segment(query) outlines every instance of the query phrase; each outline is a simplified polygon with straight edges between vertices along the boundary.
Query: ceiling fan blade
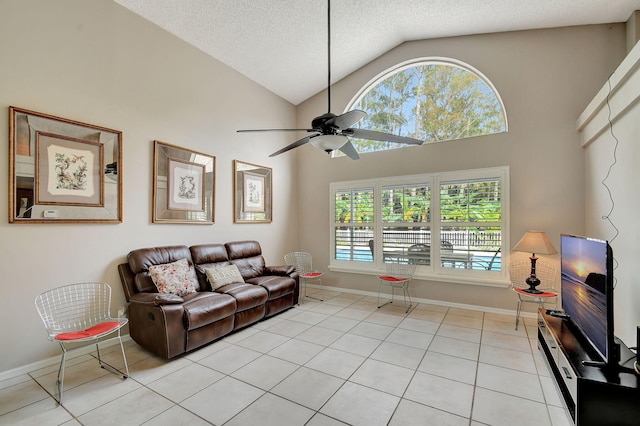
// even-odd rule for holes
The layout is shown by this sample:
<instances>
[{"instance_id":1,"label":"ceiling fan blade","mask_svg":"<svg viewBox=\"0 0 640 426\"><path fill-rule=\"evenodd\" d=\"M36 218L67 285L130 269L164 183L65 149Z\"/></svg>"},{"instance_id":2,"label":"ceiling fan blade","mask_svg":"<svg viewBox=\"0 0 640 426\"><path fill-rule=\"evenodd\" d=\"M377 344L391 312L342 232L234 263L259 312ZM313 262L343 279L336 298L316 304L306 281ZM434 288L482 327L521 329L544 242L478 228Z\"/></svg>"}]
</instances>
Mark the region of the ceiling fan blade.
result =
<instances>
[{"instance_id":1,"label":"ceiling fan blade","mask_svg":"<svg viewBox=\"0 0 640 426\"><path fill-rule=\"evenodd\" d=\"M342 146L339 150L353 160L357 160L360 158L358 153L353 145L349 140L345 145Z\"/></svg>"},{"instance_id":2,"label":"ceiling fan blade","mask_svg":"<svg viewBox=\"0 0 640 426\"><path fill-rule=\"evenodd\" d=\"M344 129L348 128L362 119L367 116L366 112L359 110L352 110L328 120L327 120L326 124L330 126L335 127L339 129Z\"/></svg>"},{"instance_id":3,"label":"ceiling fan blade","mask_svg":"<svg viewBox=\"0 0 640 426\"><path fill-rule=\"evenodd\" d=\"M391 142L394 143L399 143L417 145L422 145L424 141L418 139L407 137L395 135L387 133L363 129L353 128L345 129L342 133L352 137L371 140Z\"/></svg>"},{"instance_id":4,"label":"ceiling fan blade","mask_svg":"<svg viewBox=\"0 0 640 426\"><path fill-rule=\"evenodd\" d=\"M238 133L249 132L268 132L275 131L284 132L303 131L308 132L317 131L313 129L243 129L241 130L237 130Z\"/></svg>"},{"instance_id":5,"label":"ceiling fan blade","mask_svg":"<svg viewBox=\"0 0 640 426\"><path fill-rule=\"evenodd\" d=\"M310 136L307 136L277 151L268 156L273 157L293 149L303 145L309 142L311 138Z\"/></svg>"}]
</instances>

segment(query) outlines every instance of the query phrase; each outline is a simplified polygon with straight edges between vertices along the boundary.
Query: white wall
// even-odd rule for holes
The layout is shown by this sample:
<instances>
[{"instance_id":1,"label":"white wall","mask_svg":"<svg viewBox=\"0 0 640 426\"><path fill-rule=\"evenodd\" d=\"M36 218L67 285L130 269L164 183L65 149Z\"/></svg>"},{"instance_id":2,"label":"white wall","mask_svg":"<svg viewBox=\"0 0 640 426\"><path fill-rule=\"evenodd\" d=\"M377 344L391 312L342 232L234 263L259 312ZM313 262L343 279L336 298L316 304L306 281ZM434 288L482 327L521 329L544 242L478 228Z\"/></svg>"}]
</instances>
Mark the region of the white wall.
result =
<instances>
[{"instance_id":1,"label":"white wall","mask_svg":"<svg viewBox=\"0 0 640 426\"><path fill-rule=\"evenodd\" d=\"M614 322L616 334L629 346L636 346L636 326L640 325L640 281L638 277L638 261L640 234L640 223L637 218L640 207L640 193L637 187L640 180L640 169L637 164L640 159L640 44L637 44L581 114L577 122L584 150L586 194L584 208L586 219L585 235L596 238L610 240L615 259L614 270L616 285L614 292ZM602 219L608 216L610 220Z\"/></svg>"},{"instance_id":2,"label":"white wall","mask_svg":"<svg viewBox=\"0 0 640 426\"><path fill-rule=\"evenodd\" d=\"M269 264L283 264L283 254L295 248L297 211L295 171L295 156L268 158L268 154L289 142L286 135L238 135L235 129L251 127L290 127L295 125L295 107L208 56L109 0L1 0L0 8L0 134L5 141L0 152L0 255L2 273L0 306L1 342L0 373L60 354L59 347L47 341L46 334L34 307L34 298L47 289L68 283L96 280L108 282L114 290L112 312L125 303L116 267L131 249L168 244L190 244L247 239L259 239ZM123 224L8 224L8 109L10 105L123 131ZM217 159L215 225L179 225L151 224L153 139L214 155ZM233 225L233 186L232 163L236 159L273 167L274 187L273 224Z\"/></svg>"},{"instance_id":3,"label":"white wall","mask_svg":"<svg viewBox=\"0 0 640 426\"><path fill-rule=\"evenodd\" d=\"M505 103L509 125L507 133L378 153L364 154L359 161L354 162L345 157L333 159L311 146L299 147L299 246L313 254L316 268L330 263L329 233L324 225L329 223L329 182L363 179L375 176L393 176L509 165L510 169L511 199L510 221L511 241L502 248L506 255L527 229L544 230L558 250L560 233L581 233L584 229L584 155L575 126L576 118L625 55L625 25L617 24L504 33L410 42L402 44L336 84L332 89L333 113L340 114L354 95L371 79L398 63L420 57L450 57L470 64L491 80ZM515 297L509 289L415 280L411 289L412 295L428 299L515 310ZM330 272L325 280L326 284L377 292L376 276ZM306 126L313 117L326 112L326 93L322 93L298 106L298 126ZM559 256L545 257L557 265Z\"/></svg>"}]
</instances>

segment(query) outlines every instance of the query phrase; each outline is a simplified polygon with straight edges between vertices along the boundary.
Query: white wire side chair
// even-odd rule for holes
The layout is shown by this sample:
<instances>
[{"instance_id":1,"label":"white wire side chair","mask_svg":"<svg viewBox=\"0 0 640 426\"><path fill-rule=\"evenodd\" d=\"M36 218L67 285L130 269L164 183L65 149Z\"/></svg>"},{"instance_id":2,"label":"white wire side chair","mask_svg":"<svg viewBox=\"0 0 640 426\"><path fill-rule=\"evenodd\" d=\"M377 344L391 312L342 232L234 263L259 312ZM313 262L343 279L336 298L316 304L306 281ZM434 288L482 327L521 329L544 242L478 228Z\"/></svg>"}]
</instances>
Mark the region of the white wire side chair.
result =
<instances>
[{"instance_id":1,"label":"white wire side chair","mask_svg":"<svg viewBox=\"0 0 640 426\"><path fill-rule=\"evenodd\" d=\"M63 398L65 365L67 354L71 351L95 344L99 366L125 379L130 376L120 330L128 323L128 318L112 318L110 314L111 288L107 283L89 282L67 285L49 290L36 297L35 305L47 331L49 341L58 342L62 350L62 355L56 382L58 395L58 403L62 405ZM125 373L103 361L101 357L98 343L105 337L114 333L119 342L122 353Z\"/></svg>"},{"instance_id":2,"label":"white wire side chair","mask_svg":"<svg viewBox=\"0 0 640 426\"><path fill-rule=\"evenodd\" d=\"M293 252L285 254L285 263L288 265L295 265L297 271L299 275L301 283L304 285L304 297L312 298L323 302L324 297L321 290L320 297L315 297L307 295L307 283L322 285L322 278L323 272L313 269L312 260L312 256L306 252Z\"/></svg>"},{"instance_id":3,"label":"white wire side chair","mask_svg":"<svg viewBox=\"0 0 640 426\"><path fill-rule=\"evenodd\" d=\"M525 280L530 276L531 270L531 259L512 261L509 266L509 272L511 284L511 288L518 297L516 313L515 328L517 331L523 303L533 303L544 309L548 305L553 304L556 310L559 293L556 289L557 272L555 267L539 259L536 262L536 277L540 280L540 284L535 288L543 293L530 293L526 291L529 287Z\"/></svg>"},{"instance_id":4,"label":"white wire side chair","mask_svg":"<svg viewBox=\"0 0 640 426\"><path fill-rule=\"evenodd\" d=\"M404 301L406 308L405 314L406 312L407 314L412 305L412 301L409 292L409 284L415 272L416 267L416 263L403 263L397 259L385 262L387 275L379 276L379 287L377 304L379 308L394 301L394 297L395 289L402 289ZM387 286L391 288L391 299L387 302L380 304L380 296L383 286ZM407 306L407 299L409 300L409 304Z\"/></svg>"}]
</instances>

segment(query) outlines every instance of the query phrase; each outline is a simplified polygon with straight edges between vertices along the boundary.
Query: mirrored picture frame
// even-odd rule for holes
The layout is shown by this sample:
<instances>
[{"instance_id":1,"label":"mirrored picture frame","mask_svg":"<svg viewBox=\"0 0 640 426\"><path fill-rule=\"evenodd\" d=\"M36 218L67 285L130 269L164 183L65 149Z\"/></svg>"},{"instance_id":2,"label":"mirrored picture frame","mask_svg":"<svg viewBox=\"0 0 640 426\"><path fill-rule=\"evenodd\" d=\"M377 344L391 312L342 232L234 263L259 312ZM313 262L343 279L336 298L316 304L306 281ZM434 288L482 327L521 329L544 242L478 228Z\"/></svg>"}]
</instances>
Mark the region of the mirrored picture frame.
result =
<instances>
[{"instance_id":1,"label":"mirrored picture frame","mask_svg":"<svg viewBox=\"0 0 640 426\"><path fill-rule=\"evenodd\" d=\"M234 160L234 223L272 223L272 169L268 167L250 163Z\"/></svg>"},{"instance_id":2,"label":"mirrored picture frame","mask_svg":"<svg viewBox=\"0 0 640 426\"><path fill-rule=\"evenodd\" d=\"M9 223L122 223L122 132L112 129L16 107L9 106Z\"/></svg>"},{"instance_id":3,"label":"mirrored picture frame","mask_svg":"<svg viewBox=\"0 0 640 426\"><path fill-rule=\"evenodd\" d=\"M211 155L155 140L154 145L153 187L152 208L152 223L214 224L215 219L215 189L216 157Z\"/></svg>"}]
</instances>

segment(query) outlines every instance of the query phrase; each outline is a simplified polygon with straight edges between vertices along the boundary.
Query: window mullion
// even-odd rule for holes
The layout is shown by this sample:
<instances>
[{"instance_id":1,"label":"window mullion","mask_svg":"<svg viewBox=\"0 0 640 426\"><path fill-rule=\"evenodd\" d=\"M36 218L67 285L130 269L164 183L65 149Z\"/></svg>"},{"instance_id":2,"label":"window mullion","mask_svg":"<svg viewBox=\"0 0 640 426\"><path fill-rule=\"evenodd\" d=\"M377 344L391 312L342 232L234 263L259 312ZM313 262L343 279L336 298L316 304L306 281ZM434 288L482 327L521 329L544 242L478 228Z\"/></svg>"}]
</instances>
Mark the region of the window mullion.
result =
<instances>
[{"instance_id":1,"label":"window mullion","mask_svg":"<svg viewBox=\"0 0 640 426\"><path fill-rule=\"evenodd\" d=\"M383 246L382 242L383 236L382 207L381 187L378 181L376 181L373 186L374 208L374 221L373 225L374 229L374 265L378 268L383 268L383 256L379 255L383 252Z\"/></svg>"},{"instance_id":2,"label":"window mullion","mask_svg":"<svg viewBox=\"0 0 640 426\"><path fill-rule=\"evenodd\" d=\"M441 222L440 186L443 180L438 176L434 176L433 179L432 198L431 196L432 204L432 222L431 227L433 260L432 264L435 271L439 271L441 269L440 252L440 238L442 225Z\"/></svg>"}]
</instances>

